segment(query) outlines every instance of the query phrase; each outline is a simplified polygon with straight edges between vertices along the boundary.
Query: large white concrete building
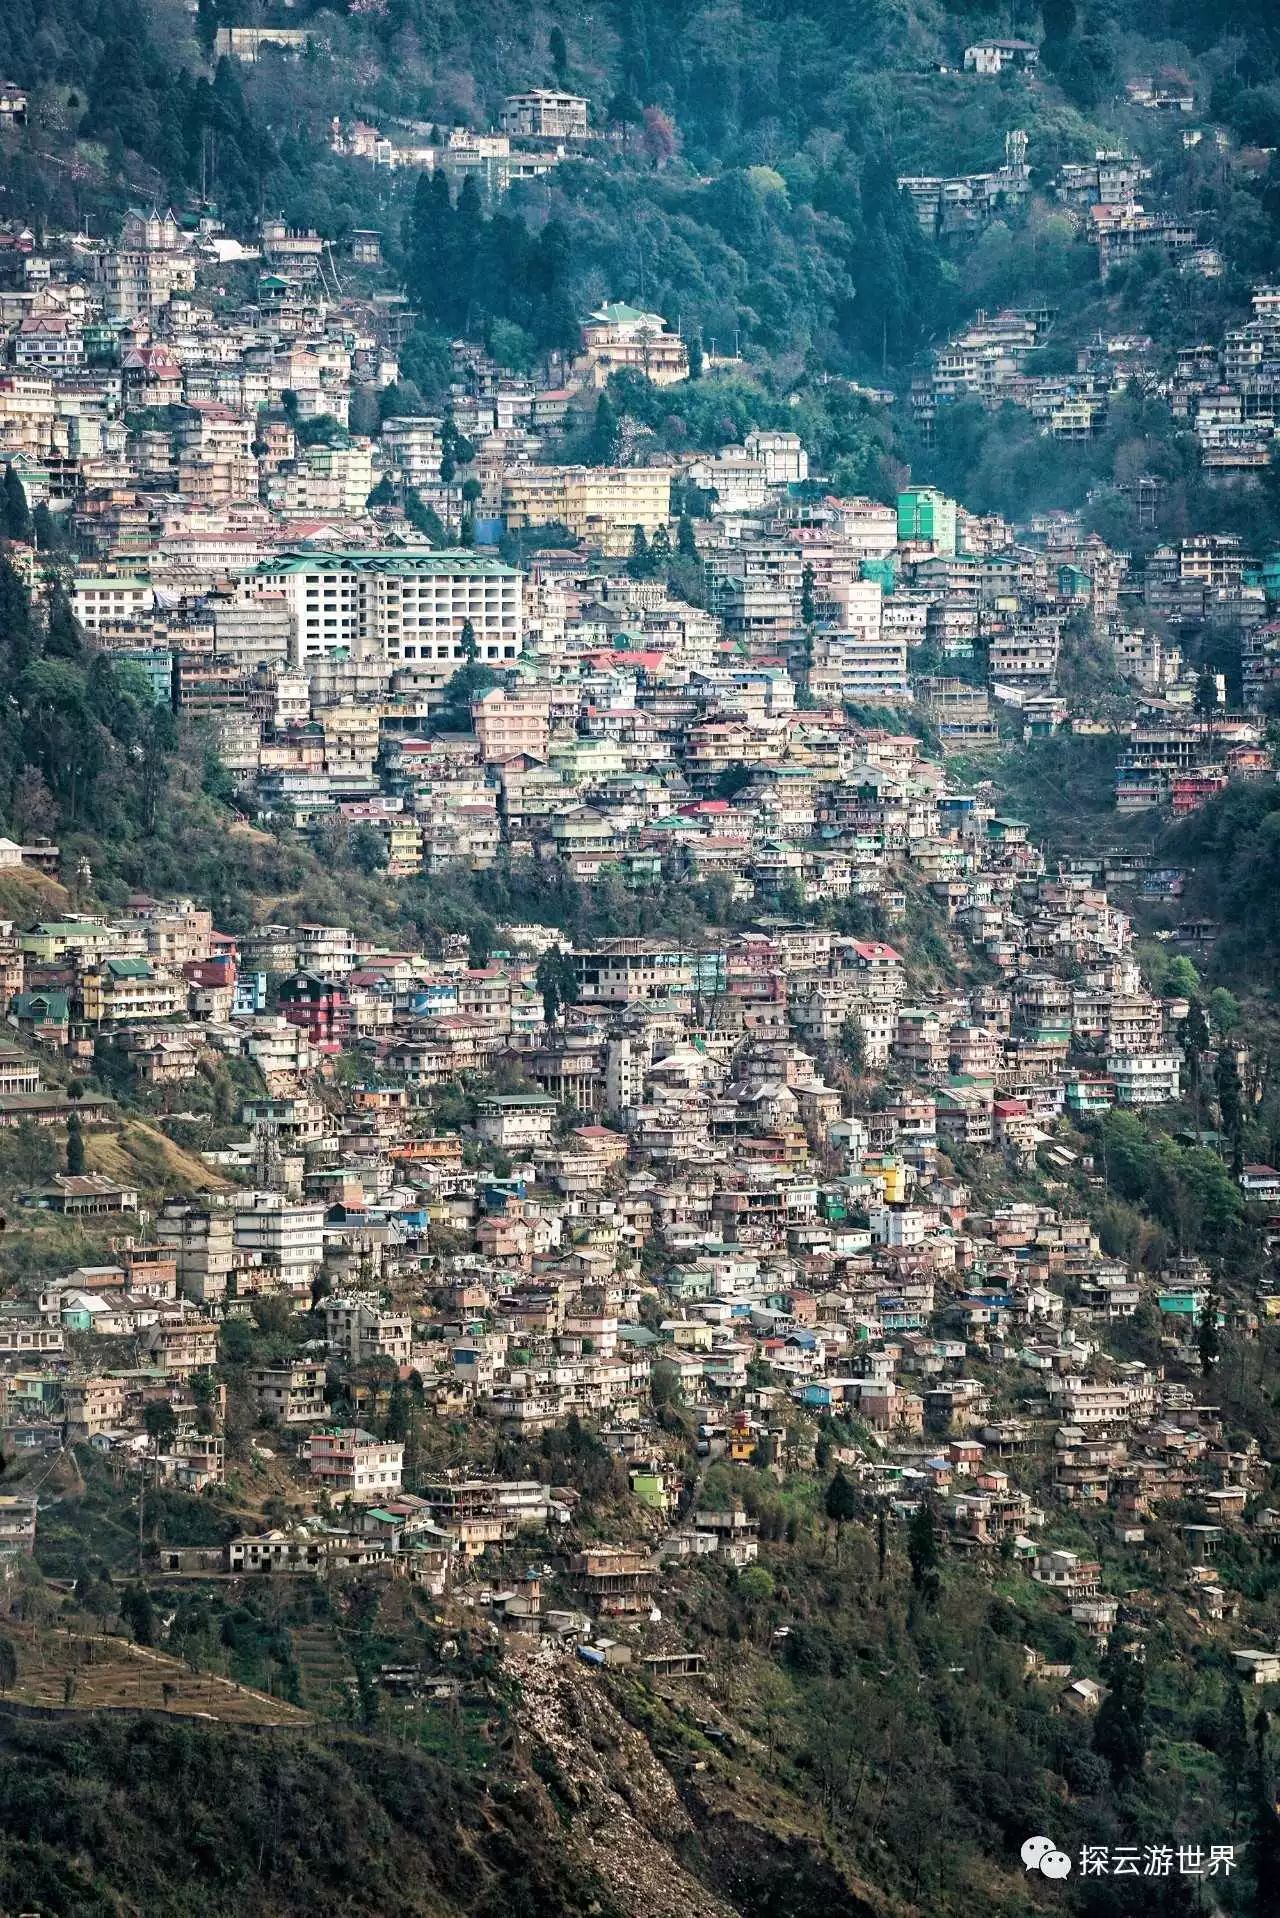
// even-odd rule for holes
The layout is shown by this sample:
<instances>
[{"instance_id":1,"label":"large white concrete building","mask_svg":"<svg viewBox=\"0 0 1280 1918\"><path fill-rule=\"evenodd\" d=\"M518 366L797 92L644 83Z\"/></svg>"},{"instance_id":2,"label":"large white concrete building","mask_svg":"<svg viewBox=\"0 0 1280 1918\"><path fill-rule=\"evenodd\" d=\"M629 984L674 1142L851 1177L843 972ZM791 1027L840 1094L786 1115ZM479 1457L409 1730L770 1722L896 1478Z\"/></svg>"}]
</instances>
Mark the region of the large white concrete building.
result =
<instances>
[{"instance_id":1,"label":"large white concrete building","mask_svg":"<svg viewBox=\"0 0 1280 1918\"><path fill-rule=\"evenodd\" d=\"M412 667L420 676L443 684L467 661L466 626L471 625L477 661L499 670L513 666L522 648L522 575L496 559L467 550L287 550L264 561L253 576L254 590L262 596L281 595L289 608L299 664L337 652Z\"/></svg>"}]
</instances>

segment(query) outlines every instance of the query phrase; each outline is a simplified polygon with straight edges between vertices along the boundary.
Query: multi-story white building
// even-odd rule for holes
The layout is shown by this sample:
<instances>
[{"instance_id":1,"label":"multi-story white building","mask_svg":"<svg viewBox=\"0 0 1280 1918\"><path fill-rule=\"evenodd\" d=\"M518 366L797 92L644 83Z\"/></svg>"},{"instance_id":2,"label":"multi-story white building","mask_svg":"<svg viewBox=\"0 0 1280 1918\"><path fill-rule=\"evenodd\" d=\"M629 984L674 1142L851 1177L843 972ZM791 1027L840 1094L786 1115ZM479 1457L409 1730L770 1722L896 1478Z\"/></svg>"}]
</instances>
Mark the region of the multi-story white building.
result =
<instances>
[{"instance_id":1,"label":"multi-story white building","mask_svg":"<svg viewBox=\"0 0 1280 1918\"><path fill-rule=\"evenodd\" d=\"M399 474L411 486L436 485L440 480L443 455L442 420L432 417L395 416L382 422L381 437L384 465Z\"/></svg>"},{"instance_id":2,"label":"multi-story white building","mask_svg":"<svg viewBox=\"0 0 1280 1918\"><path fill-rule=\"evenodd\" d=\"M283 597L292 618L296 656L302 662L341 651L356 659L378 659L413 668L416 677L441 687L471 657L498 670L514 666L522 649L522 576L499 561L470 551L357 550L353 551L288 551L264 561L252 578L256 593Z\"/></svg>"},{"instance_id":3,"label":"multi-story white building","mask_svg":"<svg viewBox=\"0 0 1280 1918\"><path fill-rule=\"evenodd\" d=\"M87 631L100 632L130 628L145 623L155 608L155 595L151 580L147 576L83 574L77 577L72 590L72 608L78 621Z\"/></svg>"},{"instance_id":4,"label":"multi-story white building","mask_svg":"<svg viewBox=\"0 0 1280 1918\"><path fill-rule=\"evenodd\" d=\"M1141 1106L1169 1103L1179 1098L1181 1059L1176 1052L1110 1054L1107 1060L1107 1071L1115 1085L1118 1104Z\"/></svg>"},{"instance_id":5,"label":"multi-story white building","mask_svg":"<svg viewBox=\"0 0 1280 1918\"><path fill-rule=\"evenodd\" d=\"M529 138L586 138L588 133L588 102L586 98L559 91L537 89L506 97L500 110L499 123L501 130L508 135Z\"/></svg>"},{"instance_id":6,"label":"multi-story white building","mask_svg":"<svg viewBox=\"0 0 1280 1918\"><path fill-rule=\"evenodd\" d=\"M248 1204L236 1208L234 1232L237 1250L251 1255L274 1275L281 1290L297 1295L306 1295L323 1261L324 1235L324 1207L317 1205L290 1205L276 1192L256 1192Z\"/></svg>"},{"instance_id":7,"label":"multi-story white building","mask_svg":"<svg viewBox=\"0 0 1280 1918\"><path fill-rule=\"evenodd\" d=\"M380 1440L359 1427L331 1428L313 1435L303 1444L311 1475L332 1498L349 1499L358 1504L367 1504L396 1495L401 1490L404 1446L399 1443Z\"/></svg>"},{"instance_id":8,"label":"multi-story white building","mask_svg":"<svg viewBox=\"0 0 1280 1918\"><path fill-rule=\"evenodd\" d=\"M358 1366L376 1358L388 1359L397 1364L408 1364L412 1342L412 1322L408 1313L389 1310L372 1301L356 1297L328 1299L325 1304L326 1335L330 1343L350 1365Z\"/></svg>"},{"instance_id":9,"label":"multi-story white building","mask_svg":"<svg viewBox=\"0 0 1280 1918\"><path fill-rule=\"evenodd\" d=\"M281 1366L251 1367L247 1381L250 1396L259 1411L273 1415L280 1424L306 1423L323 1418L325 1411L324 1387L326 1367L320 1362L295 1361Z\"/></svg>"},{"instance_id":10,"label":"multi-story white building","mask_svg":"<svg viewBox=\"0 0 1280 1918\"><path fill-rule=\"evenodd\" d=\"M805 482L809 475L808 454L799 435L791 432L757 430L745 435L744 446L748 455L762 463L767 484L771 487Z\"/></svg>"},{"instance_id":11,"label":"multi-story white building","mask_svg":"<svg viewBox=\"0 0 1280 1918\"><path fill-rule=\"evenodd\" d=\"M163 1206L155 1226L156 1243L173 1250L177 1271L177 1286L182 1296L204 1305L221 1301L225 1296L235 1251L233 1218L230 1213L174 1201Z\"/></svg>"}]
</instances>

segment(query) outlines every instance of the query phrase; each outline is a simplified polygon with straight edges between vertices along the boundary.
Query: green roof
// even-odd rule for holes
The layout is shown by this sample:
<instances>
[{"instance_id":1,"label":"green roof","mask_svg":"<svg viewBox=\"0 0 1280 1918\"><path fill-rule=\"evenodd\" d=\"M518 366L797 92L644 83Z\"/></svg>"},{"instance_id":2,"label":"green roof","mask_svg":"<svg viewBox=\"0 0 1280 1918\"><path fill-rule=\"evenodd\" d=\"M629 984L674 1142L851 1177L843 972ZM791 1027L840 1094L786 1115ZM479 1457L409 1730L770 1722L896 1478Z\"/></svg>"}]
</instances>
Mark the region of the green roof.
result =
<instances>
[{"instance_id":1,"label":"green roof","mask_svg":"<svg viewBox=\"0 0 1280 1918\"><path fill-rule=\"evenodd\" d=\"M284 549L273 558L261 562L256 570L261 575L320 571L355 571L386 575L439 575L459 572L483 576L519 577L518 571L497 560L478 554L472 549L428 549L375 549Z\"/></svg>"},{"instance_id":2,"label":"green roof","mask_svg":"<svg viewBox=\"0 0 1280 1918\"><path fill-rule=\"evenodd\" d=\"M590 318L609 324L628 324L646 320L658 319L661 323L661 316L644 309L637 308L625 302L604 303Z\"/></svg>"},{"instance_id":3,"label":"green roof","mask_svg":"<svg viewBox=\"0 0 1280 1918\"><path fill-rule=\"evenodd\" d=\"M55 1023L61 1023L69 1017L69 1002L67 994L62 992L35 992L16 995L11 1003L11 1008L17 1017L32 1016L38 1007L44 1009L45 1016Z\"/></svg>"},{"instance_id":4,"label":"green roof","mask_svg":"<svg viewBox=\"0 0 1280 1918\"><path fill-rule=\"evenodd\" d=\"M92 933L106 935L110 929L98 922L85 920L62 922L38 922L27 936L32 937Z\"/></svg>"}]
</instances>

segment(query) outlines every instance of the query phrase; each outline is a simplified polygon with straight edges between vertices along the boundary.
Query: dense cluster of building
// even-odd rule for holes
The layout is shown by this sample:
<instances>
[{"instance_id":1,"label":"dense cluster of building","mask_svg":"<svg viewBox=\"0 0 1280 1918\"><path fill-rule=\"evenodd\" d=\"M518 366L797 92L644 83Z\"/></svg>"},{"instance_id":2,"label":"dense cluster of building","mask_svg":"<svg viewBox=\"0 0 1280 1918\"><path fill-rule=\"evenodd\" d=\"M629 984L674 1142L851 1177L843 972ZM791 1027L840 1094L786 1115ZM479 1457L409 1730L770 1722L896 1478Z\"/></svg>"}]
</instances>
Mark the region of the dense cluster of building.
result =
<instances>
[{"instance_id":1,"label":"dense cluster of building","mask_svg":"<svg viewBox=\"0 0 1280 1918\"><path fill-rule=\"evenodd\" d=\"M1085 1170L1072 1119L1179 1098L1186 1003L1144 986L1115 886L1177 887L1142 859L1047 864L1030 831L948 764L1016 730L1029 741L1087 719L1061 673L1082 629L1099 638L1128 694L1118 804L1188 810L1229 778L1271 775L1262 722L1277 647L1268 564L1229 533L1187 536L1139 571L1069 514L976 516L930 486L904 486L893 504L832 494L796 433L760 430L716 451L586 466L556 456L619 369L670 385L689 377L686 343L657 315L609 303L584 319L579 353L525 378L460 344L447 412L382 412L409 320L400 298L346 291L321 240L267 221L253 246L155 211L130 215L115 246L10 235L0 253L0 451L57 543L18 537L7 550L34 585L59 570L83 628L185 715L207 721L248 810L330 844L340 832L392 878L540 864L588 888L718 887L735 931L573 940L540 924L504 925L483 965L460 937L399 951L337 924L261 924L233 938L189 898L150 899L2 928L0 986L14 1043L0 1052L0 1126L97 1132L117 1117L86 1077L144 1101L228 1072L240 1103L185 1197L158 1201L96 1168L33 1183L27 1202L105 1232L101 1256L0 1305L5 1445L84 1444L190 1490L223 1478L225 1389L213 1379L220 1331L267 1298L320 1315L324 1334L296 1359L247 1367L244 1388L320 1511L306 1526L233 1540L225 1567L243 1573L391 1561L440 1590L470 1557L572 1518L568 1488L449 1474L405 1488L405 1444L385 1433L398 1391L444 1418L471 1412L512 1442L588 1417L654 1522L646 1535L571 1558L582 1616L649 1615L662 1558L716 1551L749 1563L757 1526L743 1511L688 1510L650 1411L661 1378L693 1408L707 1457L809 1465L820 1417L873 1436L843 1449L852 1476L905 1511L928 1491L963 1549L1008 1546L1099 1637L1116 1616L1094 1564L1036 1543L1043 1516L1008 1461L1045 1450L1055 1499L1116 1506L1128 1543L1157 1503L1197 1501L1203 1555L1243 1506L1257 1460L1228 1446L1215 1408L1105 1349L1108 1327L1154 1298L1175 1357L1204 1309L1209 1275L1182 1261L1152 1280L1105 1253L1087 1222L1043 1205L979 1206L959 1168L993 1154L1013 1169ZM940 352L920 409L966 394L1027 405L1053 437L1094 432L1113 386L1023 374L1052 317L1032 312L983 321ZM510 100L492 159L588 136L580 101L540 93ZM1248 712L1183 663L1185 625L1239 632ZM501 1596L503 1621L525 1630L578 1630L536 1578ZM458 139L402 154L360 126L334 139L378 163L465 167ZM1104 155L1061 187L1097 212L1139 171ZM1230 364L1265 355L1274 316L1261 293ZM0 865L58 866L57 848L1 841ZM1026 59L1017 42L972 49L979 75ZM558 540L509 563L498 542L550 527ZM957 966L917 963L910 929L922 926ZM1280 1197L1280 1174L1246 1167L1250 1199ZM1025 185L1025 149L1014 142L997 192ZM439 1124L439 1094L461 1087L466 1118ZM1208 1615L1226 1602L1207 1570L1195 1594ZM416 530L428 510L456 541L440 546ZM356 265L376 262L376 236L356 235ZM249 290L212 301L211 273ZM937 182L906 183L926 216Z\"/></svg>"}]
</instances>

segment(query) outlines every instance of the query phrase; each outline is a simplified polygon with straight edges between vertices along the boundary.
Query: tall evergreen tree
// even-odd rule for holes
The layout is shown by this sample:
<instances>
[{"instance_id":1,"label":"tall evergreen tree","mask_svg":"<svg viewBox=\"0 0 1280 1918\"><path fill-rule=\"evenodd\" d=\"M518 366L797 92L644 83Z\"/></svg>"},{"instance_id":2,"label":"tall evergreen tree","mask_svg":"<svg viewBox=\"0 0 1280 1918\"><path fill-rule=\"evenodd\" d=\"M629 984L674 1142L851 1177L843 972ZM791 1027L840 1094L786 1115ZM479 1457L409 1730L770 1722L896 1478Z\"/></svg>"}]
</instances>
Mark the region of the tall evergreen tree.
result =
<instances>
[{"instance_id":1,"label":"tall evergreen tree","mask_svg":"<svg viewBox=\"0 0 1280 1918\"><path fill-rule=\"evenodd\" d=\"M1233 1176L1238 1180L1243 1168L1245 1114L1243 1094L1234 1052L1226 1046L1219 1049L1216 1074L1216 1088L1222 1129L1230 1148Z\"/></svg>"},{"instance_id":2,"label":"tall evergreen tree","mask_svg":"<svg viewBox=\"0 0 1280 1918\"><path fill-rule=\"evenodd\" d=\"M928 1601L937 1596L940 1582L939 1565L939 1549L934 1515L931 1500L926 1496L919 1503L908 1528L908 1553L913 1587Z\"/></svg>"},{"instance_id":3,"label":"tall evergreen tree","mask_svg":"<svg viewBox=\"0 0 1280 1918\"><path fill-rule=\"evenodd\" d=\"M838 1467L827 1489L824 1502L825 1515L836 1526L836 1561L839 1562L843 1528L857 1513L857 1500L854 1488L841 1467Z\"/></svg>"},{"instance_id":4,"label":"tall evergreen tree","mask_svg":"<svg viewBox=\"0 0 1280 1918\"><path fill-rule=\"evenodd\" d=\"M591 459L593 464L608 466L616 464L621 453L621 432L617 411L607 391L602 391L597 401L591 444Z\"/></svg>"},{"instance_id":5,"label":"tall evergreen tree","mask_svg":"<svg viewBox=\"0 0 1280 1918\"><path fill-rule=\"evenodd\" d=\"M1224 1695L1218 1731L1217 1747L1230 1794L1232 1806L1232 1832L1238 1824L1242 1800L1247 1790L1247 1776L1250 1753L1248 1732L1243 1695L1238 1685L1228 1680Z\"/></svg>"},{"instance_id":6,"label":"tall evergreen tree","mask_svg":"<svg viewBox=\"0 0 1280 1918\"><path fill-rule=\"evenodd\" d=\"M30 663L36 650L29 596L21 578L7 559L0 558L0 640L9 674L13 679L20 678Z\"/></svg>"},{"instance_id":7,"label":"tall evergreen tree","mask_svg":"<svg viewBox=\"0 0 1280 1918\"><path fill-rule=\"evenodd\" d=\"M1124 1632L1115 1632L1111 1638L1103 1670L1106 1694L1094 1720L1094 1750L1109 1764L1115 1784L1123 1784L1141 1772L1146 1758L1148 1731L1145 1666L1133 1653L1132 1643Z\"/></svg>"},{"instance_id":8,"label":"tall evergreen tree","mask_svg":"<svg viewBox=\"0 0 1280 1918\"><path fill-rule=\"evenodd\" d=\"M74 615L70 600L62 587L55 585L50 591L46 602L45 633L45 655L51 658L78 659L84 651L82 630Z\"/></svg>"},{"instance_id":9,"label":"tall evergreen tree","mask_svg":"<svg viewBox=\"0 0 1280 1918\"><path fill-rule=\"evenodd\" d=\"M70 1115L68 1121L66 1149L66 1170L69 1175L75 1177L83 1175L85 1168L85 1150L82 1127L79 1114L74 1111Z\"/></svg>"},{"instance_id":10,"label":"tall evergreen tree","mask_svg":"<svg viewBox=\"0 0 1280 1918\"><path fill-rule=\"evenodd\" d=\"M429 321L450 325L448 278L453 258L454 211L447 177L441 169L435 169L419 176L408 224L407 247L410 291L415 303Z\"/></svg>"},{"instance_id":11,"label":"tall evergreen tree","mask_svg":"<svg viewBox=\"0 0 1280 1918\"><path fill-rule=\"evenodd\" d=\"M1220 1336L1218 1322L1220 1306L1220 1296L1215 1282L1208 1289L1199 1317L1197 1332L1198 1354L1202 1376L1208 1377L1217 1361L1220 1350Z\"/></svg>"},{"instance_id":12,"label":"tall evergreen tree","mask_svg":"<svg viewBox=\"0 0 1280 1918\"><path fill-rule=\"evenodd\" d=\"M1269 1717L1265 1710L1259 1709L1253 1723L1254 1748L1250 1782L1253 1813L1253 1843L1249 1850L1254 1879L1253 1918L1280 1918L1280 1815L1277 1811L1275 1781L1268 1748Z\"/></svg>"},{"instance_id":13,"label":"tall evergreen tree","mask_svg":"<svg viewBox=\"0 0 1280 1918\"><path fill-rule=\"evenodd\" d=\"M1181 1028L1181 1037L1187 1073L1187 1080L1198 1130L1201 1124L1202 1086L1202 1058L1212 1039L1204 1012L1198 1000L1193 1000Z\"/></svg>"},{"instance_id":14,"label":"tall evergreen tree","mask_svg":"<svg viewBox=\"0 0 1280 1918\"><path fill-rule=\"evenodd\" d=\"M218 0L197 0L197 35L206 52L212 52L219 26Z\"/></svg>"},{"instance_id":15,"label":"tall evergreen tree","mask_svg":"<svg viewBox=\"0 0 1280 1918\"><path fill-rule=\"evenodd\" d=\"M2 506L4 535L8 540L25 541L31 539L32 523L26 493L21 478L13 464L9 463L5 468Z\"/></svg>"}]
</instances>

